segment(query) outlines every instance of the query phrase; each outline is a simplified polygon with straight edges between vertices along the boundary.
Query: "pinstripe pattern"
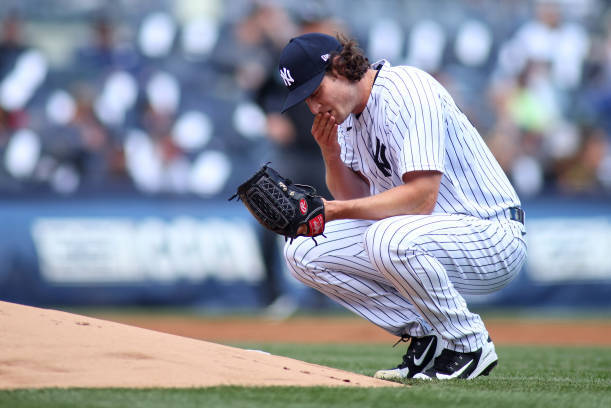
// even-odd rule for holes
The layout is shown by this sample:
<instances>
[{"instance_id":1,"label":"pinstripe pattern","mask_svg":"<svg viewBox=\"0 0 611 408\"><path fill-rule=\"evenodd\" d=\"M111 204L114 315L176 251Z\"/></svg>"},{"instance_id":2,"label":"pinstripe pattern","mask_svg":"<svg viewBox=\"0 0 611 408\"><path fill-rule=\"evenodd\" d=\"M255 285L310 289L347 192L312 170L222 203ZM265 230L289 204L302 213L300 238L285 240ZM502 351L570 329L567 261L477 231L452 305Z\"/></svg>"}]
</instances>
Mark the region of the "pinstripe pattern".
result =
<instances>
[{"instance_id":1,"label":"pinstripe pattern","mask_svg":"<svg viewBox=\"0 0 611 408\"><path fill-rule=\"evenodd\" d=\"M522 238L522 225L512 221L498 222L461 215L442 214L430 216L412 215L388 218L373 224L365 234L366 247L372 264L418 311L443 338L449 339L456 351L473 351L483 346L488 336L480 317L470 312L461 294L486 294L500 289L509 283L518 273L525 259L525 243Z\"/></svg>"},{"instance_id":2,"label":"pinstripe pattern","mask_svg":"<svg viewBox=\"0 0 611 408\"><path fill-rule=\"evenodd\" d=\"M360 220L343 220L330 222L325 227L325 238L317 239L318 246L310 238L299 237L291 244L285 245L285 257L292 275L308 286L318 290L348 309L395 335L409 334L422 336L431 331L430 327L410 302L405 299L371 263L364 246L363 237L367 229L372 225L374 221Z\"/></svg>"},{"instance_id":3,"label":"pinstripe pattern","mask_svg":"<svg viewBox=\"0 0 611 408\"><path fill-rule=\"evenodd\" d=\"M402 184L402 174L417 170L435 170L443 173L437 204L433 213L469 214L481 218L505 219L504 209L521 205L519 199L500 166L478 133L444 88L428 74L415 68L405 66L391 67L388 62L383 61L373 65L381 68L364 112L357 118L351 114L339 128L338 140L342 149L341 158L347 166L364 174L369 180L371 194L376 194ZM387 157L392 169L391 177L387 177L376 167L374 154L376 138L387 147Z\"/></svg>"},{"instance_id":4,"label":"pinstripe pattern","mask_svg":"<svg viewBox=\"0 0 611 408\"><path fill-rule=\"evenodd\" d=\"M388 218L377 222L365 220L342 220L328 223L325 229L325 238L317 239L318 245L308 238L302 237L285 246L285 257L291 273L303 283L320 291L348 309L395 335L408 334L415 336L430 334L433 328L451 343L449 347L458 351L473 351L482 346L488 336L481 318L469 311L462 294L487 294L498 290L505 286L518 274L525 259L526 245L522 235L523 225L513 221L498 222L461 215L441 214L432 216L410 215Z\"/></svg>"},{"instance_id":5,"label":"pinstripe pattern","mask_svg":"<svg viewBox=\"0 0 611 408\"><path fill-rule=\"evenodd\" d=\"M351 115L340 125L338 133L342 161L353 170L361 172L369 181L371 195L377 194L403 184L403 173L421 170L436 170L443 174L435 208L432 215L402 215L375 222L366 220L341 220L328 223L325 229L326 238L318 239L318 246L310 238L300 238L285 246L285 256L291 272L297 279L327 295L345 307L395 335L422 336L437 332L448 342L447 347L460 352L476 351L487 341L488 334L480 316L469 311L463 295L491 293L504 287L518 274L526 258L525 230L523 224L506 219L505 209L521 205L514 189L479 135L442 86L425 72L409 67L393 67L383 61L365 110L359 116Z\"/></svg>"}]
</instances>

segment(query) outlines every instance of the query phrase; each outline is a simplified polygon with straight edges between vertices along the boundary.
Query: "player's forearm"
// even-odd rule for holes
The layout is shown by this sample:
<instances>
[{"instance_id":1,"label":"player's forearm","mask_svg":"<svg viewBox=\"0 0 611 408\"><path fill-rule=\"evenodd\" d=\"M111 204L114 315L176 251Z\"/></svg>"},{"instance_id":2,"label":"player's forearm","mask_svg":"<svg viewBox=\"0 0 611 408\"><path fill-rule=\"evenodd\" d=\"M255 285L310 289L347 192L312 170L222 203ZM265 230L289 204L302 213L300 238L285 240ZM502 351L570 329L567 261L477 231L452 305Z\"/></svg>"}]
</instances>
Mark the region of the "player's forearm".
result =
<instances>
[{"instance_id":1,"label":"player's forearm","mask_svg":"<svg viewBox=\"0 0 611 408\"><path fill-rule=\"evenodd\" d=\"M338 158L332 159L325 158L326 174L326 181L328 189L336 200L347 200L359 198L369 195L369 185L353 171L344 165L342 161Z\"/></svg>"},{"instance_id":2,"label":"player's forearm","mask_svg":"<svg viewBox=\"0 0 611 408\"><path fill-rule=\"evenodd\" d=\"M415 214L431 214L437 201L438 185L427 181L427 176L419 180L416 180L375 195L356 199L328 201L325 204L325 215L327 222L338 219L361 219L378 220L398 215Z\"/></svg>"}]
</instances>

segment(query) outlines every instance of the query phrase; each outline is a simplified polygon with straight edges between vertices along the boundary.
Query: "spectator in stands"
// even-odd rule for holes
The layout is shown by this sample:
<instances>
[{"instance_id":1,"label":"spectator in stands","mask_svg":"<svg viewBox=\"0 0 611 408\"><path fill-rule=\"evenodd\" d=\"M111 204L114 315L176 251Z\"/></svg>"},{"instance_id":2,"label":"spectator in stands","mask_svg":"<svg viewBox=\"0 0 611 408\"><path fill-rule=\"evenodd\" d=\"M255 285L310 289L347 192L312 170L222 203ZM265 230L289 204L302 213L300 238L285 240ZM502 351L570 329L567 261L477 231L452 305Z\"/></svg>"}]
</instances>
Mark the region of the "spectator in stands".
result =
<instances>
[{"instance_id":1,"label":"spectator in stands","mask_svg":"<svg viewBox=\"0 0 611 408\"><path fill-rule=\"evenodd\" d=\"M27 113L23 110L11 111L7 110L0 106L0 151L5 146L9 139L12 132L21 127L27 122Z\"/></svg>"},{"instance_id":2,"label":"spectator in stands","mask_svg":"<svg viewBox=\"0 0 611 408\"><path fill-rule=\"evenodd\" d=\"M609 187L608 182L610 175L602 173L606 170L602 167L605 160L608 156L610 152L609 139L601 128L588 128L583 130L583 137L581 141L581 145L575 155L567 160L557 163L558 185L559 190L565 193L573 194L578 193L585 193L589 194L599 192Z\"/></svg>"},{"instance_id":3,"label":"spectator in stands","mask_svg":"<svg viewBox=\"0 0 611 408\"><path fill-rule=\"evenodd\" d=\"M588 61L588 68L584 77L584 86L580 93L582 105L580 114L589 120L594 121L600 125L611 140L611 8L602 17L600 33L593 38L593 44Z\"/></svg>"},{"instance_id":4,"label":"spectator in stands","mask_svg":"<svg viewBox=\"0 0 611 408\"><path fill-rule=\"evenodd\" d=\"M575 109L573 94L581 86L584 63L589 50L590 38L583 26L577 19L568 20L560 2L549 0L542 0L535 3L533 17L519 27L514 36L501 47L495 79L490 88L495 104L496 125L489 140L492 150L505 170L511 175L515 186L524 195L539 194L545 186L555 186L558 175L559 163L565 163L575 156L582 136L576 126L571 123Z\"/></svg>"},{"instance_id":5,"label":"spectator in stands","mask_svg":"<svg viewBox=\"0 0 611 408\"><path fill-rule=\"evenodd\" d=\"M7 74L12 71L18 58L28 47L22 36L22 29L23 23L18 14L11 12L6 15L2 22L0 44L0 86ZM0 152L7 143L12 133L17 129L23 126L27 123L27 112L23 109L8 109L0 102Z\"/></svg>"},{"instance_id":6,"label":"spectator in stands","mask_svg":"<svg viewBox=\"0 0 611 408\"><path fill-rule=\"evenodd\" d=\"M278 153L281 147L293 144L296 137L294 124L280 115L281 102L276 76L275 60L284 43L298 32L296 25L284 8L271 4L255 2L243 19L237 22L231 31L235 44L234 48L243 56L250 56L235 62L235 81L239 88L257 103L266 114L266 122L268 145L261 162L272 161L272 166L288 177L296 175L286 164L288 160ZM290 315L296 307L292 299L283 295L282 274L280 259L280 248L277 244L277 236L261 227L260 232L266 277L261 294L261 304L272 305L275 301L284 315Z\"/></svg>"},{"instance_id":7,"label":"spectator in stands","mask_svg":"<svg viewBox=\"0 0 611 408\"><path fill-rule=\"evenodd\" d=\"M125 166L121 147L118 141L114 140L106 127L99 121L94 112L92 95L87 88L81 88L76 91L76 111L72 124L77 130L80 137L80 142L84 156L83 175L87 178L83 181L95 183L99 186L103 183L109 183L113 181L120 181L125 179Z\"/></svg>"},{"instance_id":8,"label":"spectator in stands","mask_svg":"<svg viewBox=\"0 0 611 408\"><path fill-rule=\"evenodd\" d=\"M69 98L71 102L63 108L66 116L56 117L42 131L45 155L51 160L46 161L47 170L50 174L49 181L53 190L65 194L70 194L79 191L113 191L119 186L124 186L128 184L121 145L111 137L109 130L98 120L93 107L95 95L90 86L85 83L73 83L70 94L65 94L64 98Z\"/></svg>"},{"instance_id":9,"label":"spectator in stands","mask_svg":"<svg viewBox=\"0 0 611 408\"><path fill-rule=\"evenodd\" d=\"M2 22L0 45L0 80L2 80L13 68L18 56L24 52L28 47L22 37L22 28L23 22L17 14L13 13L9 13ZM0 116L2 122L6 123L11 122L10 114L4 111Z\"/></svg>"},{"instance_id":10,"label":"spectator in stands","mask_svg":"<svg viewBox=\"0 0 611 408\"><path fill-rule=\"evenodd\" d=\"M137 64L137 54L132 45L118 42L116 36L116 27L110 19L104 16L99 16L91 22L91 38L87 44L83 45L76 50L73 62L74 66L87 73L91 72L104 71L114 68L120 68L127 69L134 68Z\"/></svg>"},{"instance_id":11,"label":"spectator in stands","mask_svg":"<svg viewBox=\"0 0 611 408\"><path fill-rule=\"evenodd\" d=\"M305 103L299 105L281 115L282 105L286 91L275 64L266 70L266 78L255 94L255 100L265 112L267 117L267 134L271 147L268 158L274 165L280 173L296 182L308 184L314 186L320 194L326 197L330 197L325 181L324 164L320 156L318 146L311 137L310 129L313 117ZM283 47L291 37L314 31L333 35L346 29L341 22L335 19L328 17L329 13L322 9L313 12L308 8L308 13L296 14L297 22L296 31L288 38L278 36L269 41L268 53L275 56L271 59L276 62ZM269 19L261 19L262 27L265 26L267 35L274 36L274 31L269 29Z\"/></svg>"},{"instance_id":12,"label":"spectator in stands","mask_svg":"<svg viewBox=\"0 0 611 408\"><path fill-rule=\"evenodd\" d=\"M531 61L549 64L552 80L559 90L573 90L581 84L583 64L588 54L590 42L589 35L582 24L575 18L569 20L566 16L571 10L565 3L557 0L539 0L535 2L534 16L520 27L511 41L519 53L519 60L526 62Z\"/></svg>"},{"instance_id":13,"label":"spectator in stands","mask_svg":"<svg viewBox=\"0 0 611 408\"><path fill-rule=\"evenodd\" d=\"M14 13L9 13L4 19L2 23L2 33L0 41L0 78L4 77L7 72L11 70L17 58L27 47L22 38L22 22L18 15Z\"/></svg>"},{"instance_id":14,"label":"spectator in stands","mask_svg":"<svg viewBox=\"0 0 611 408\"><path fill-rule=\"evenodd\" d=\"M340 30L340 24L334 19L330 18L328 10L304 8L301 13L290 11L271 2L257 2L246 17L236 25L234 31L238 49L247 49L246 53L256 56L238 65L235 74L236 81L266 114L267 144L262 162L270 161L272 166L282 174L295 182L313 185L324 197L330 197L325 181L324 166L318 148L309 131L313 117L306 105L302 104L287 112L280 114L286 91L278 72L277 61L284 46L291 38L312 30L333 34ZM291 302L286 296L282 296L281 265L277 262L279 251L276 235L265 230L261 230L264 255L266 261L267 277L262 300L264 304L272 304L270 311L274 315L290 314L293 306Z\"/></svg>"},{"instance_id":15,"label":"spectator in stands","mask_svg":"<svg viewBox=\"0 0 611 408\"><path fill-rule=\"evenodd\" d=\"M172 136L173 128L176 118L174 112L157 109L154 105L147 101L144 112L142 116L142 128L148 135L152 142L159 161L160 171L160 190L173 193L183 193L187 191L183 180L187 177L182 169L184 167L186 152L181 149L175 142ZM172 177L179 174L185 177Z\"/></svg>"}]
</instances>

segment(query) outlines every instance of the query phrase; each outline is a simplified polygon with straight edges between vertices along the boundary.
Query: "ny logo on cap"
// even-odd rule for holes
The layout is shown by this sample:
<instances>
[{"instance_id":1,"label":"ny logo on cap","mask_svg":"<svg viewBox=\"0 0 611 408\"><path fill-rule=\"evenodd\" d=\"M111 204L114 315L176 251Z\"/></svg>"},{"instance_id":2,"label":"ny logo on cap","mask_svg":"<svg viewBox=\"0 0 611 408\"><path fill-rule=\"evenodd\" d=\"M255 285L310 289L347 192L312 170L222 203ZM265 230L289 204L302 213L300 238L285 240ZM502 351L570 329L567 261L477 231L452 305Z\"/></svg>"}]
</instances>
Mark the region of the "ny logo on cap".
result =
<instances>
[{"instance_id":1,"label":"ny logo on cap","mask_svg":"<svg viewBox=\"0 0 611 408\"><path fill-rule=\"evenodd\" d=\"M285 67L283 67L280 71L280 75L285 85L285 86L289 87L294 81L289 70Z\"/></svg>"},{"instance_id":2,"label":"ny logo on cap","mask_svg":"<svg viewBox=\"0 0 611 408\"><path fill-rule=\"evenodd\" d=\"M327 62L330 56L330 55L328 52L327 54L321 55L321 59L325 62Z\"/></svg>"}]
</instances>

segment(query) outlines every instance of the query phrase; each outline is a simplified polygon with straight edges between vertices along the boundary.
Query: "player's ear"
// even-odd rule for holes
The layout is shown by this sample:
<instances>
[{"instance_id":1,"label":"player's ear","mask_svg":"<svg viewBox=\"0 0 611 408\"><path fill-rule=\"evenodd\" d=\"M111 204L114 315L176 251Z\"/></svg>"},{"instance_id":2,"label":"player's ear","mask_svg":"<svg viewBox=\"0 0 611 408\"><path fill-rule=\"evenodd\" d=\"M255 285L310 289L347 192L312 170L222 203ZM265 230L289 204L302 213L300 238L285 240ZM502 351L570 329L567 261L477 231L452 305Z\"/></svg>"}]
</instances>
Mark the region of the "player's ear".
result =
<instances>
[{"instance_id":1,"label":"player's ear","mask_svg":"<svg viewBox=\"0 0 611 408\"><path fill-rule=\"evenodd\" d=\"M337 68L338 64L338 60L340 59L340 55L335 55L332 60L330 68L326 73L334 78L338 78L343 75L341 75Z\"/></svg>"},{"instance_id":2,"label":"player's ear","mask_svg":"<svg viewBox=\"0 0 611 408\"><path fill-rule=\"evenodd\" d=\"M333 66L327 73L327 75L331 76L334 79L338 79L342 77L343 75L339 72L335 66Z\"/></svg>"}]
</instances>

